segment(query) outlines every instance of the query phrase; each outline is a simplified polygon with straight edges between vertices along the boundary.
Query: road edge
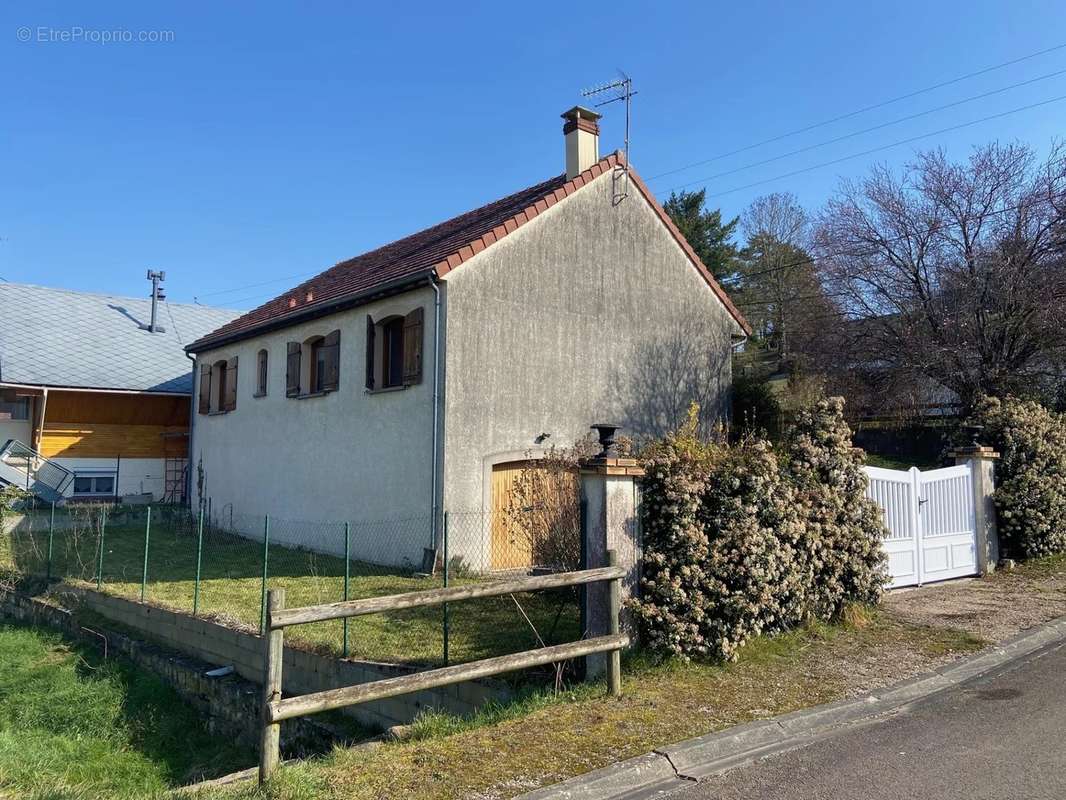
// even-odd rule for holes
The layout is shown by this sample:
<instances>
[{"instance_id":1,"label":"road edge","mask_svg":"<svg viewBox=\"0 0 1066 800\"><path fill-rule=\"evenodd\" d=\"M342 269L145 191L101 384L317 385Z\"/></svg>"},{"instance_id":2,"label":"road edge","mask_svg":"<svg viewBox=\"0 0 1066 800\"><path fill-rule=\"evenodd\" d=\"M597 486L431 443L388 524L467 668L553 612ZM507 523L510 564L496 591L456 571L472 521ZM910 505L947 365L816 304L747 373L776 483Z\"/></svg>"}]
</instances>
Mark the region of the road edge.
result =
<instances>
[{"instance_id":1,"label":"road edge","mask_svg":"<svg viewBox=\"0 0 1066 800\"><path fill-rule=\"evenodd\" d=\"M1039 625L981 652L860 697L807 708L772 718L750 722L673 744L520 796L517 800L645 800L662 797L702 778L721 773L764 756L797 748L837 731L841 726L872 721L966 682L981 677L1051 645L1066 641L1066 620L1064 616Z\"/></svg>"}]
</instances>

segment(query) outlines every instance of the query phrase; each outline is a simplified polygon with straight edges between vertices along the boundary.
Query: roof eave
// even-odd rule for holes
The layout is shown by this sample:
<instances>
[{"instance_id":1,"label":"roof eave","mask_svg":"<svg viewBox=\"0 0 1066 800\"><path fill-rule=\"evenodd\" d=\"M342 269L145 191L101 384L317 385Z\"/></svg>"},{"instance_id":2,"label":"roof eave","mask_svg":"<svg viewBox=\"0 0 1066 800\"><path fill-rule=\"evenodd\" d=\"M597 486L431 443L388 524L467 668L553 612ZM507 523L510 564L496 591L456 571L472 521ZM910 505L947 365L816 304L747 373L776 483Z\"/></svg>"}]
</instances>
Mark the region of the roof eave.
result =
<instances>
[{"instance_id":1,"label":"roof eave","mask_svg":"<svg viewBox=\"0 0 1066 800\"><path fill-rule=\"evenodd\" d=\"M391 282L375 286L371 289L346 295L318 304L295 310L290 313L217 338L204 337L186 346L185 352L195 354L258 336L268 332L279 330L366 304L375 300L409 291L419 285L437 281L437 276L435 270L428 268Z\"/></svg>"}]
</instances>

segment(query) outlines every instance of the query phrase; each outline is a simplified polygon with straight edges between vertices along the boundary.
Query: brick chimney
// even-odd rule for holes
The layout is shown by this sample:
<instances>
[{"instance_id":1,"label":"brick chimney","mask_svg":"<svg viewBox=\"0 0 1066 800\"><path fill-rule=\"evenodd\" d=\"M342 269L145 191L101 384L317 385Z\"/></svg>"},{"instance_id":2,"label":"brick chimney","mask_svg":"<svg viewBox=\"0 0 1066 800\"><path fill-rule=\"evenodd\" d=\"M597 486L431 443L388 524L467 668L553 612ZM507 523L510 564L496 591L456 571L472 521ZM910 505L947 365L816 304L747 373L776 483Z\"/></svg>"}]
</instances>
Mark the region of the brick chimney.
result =
<instances>
[{"instance_id":1,"label":"brick chimney","mask_svg":"<svg viewBox=\"0 0 1066 800\"><path fill-rule=\"evenodd\" d=\"M578 105L561 115L565 121L563 128L565 139L566 163L566 176L568 180L594 165L599 159L598 142L599 132L598 121L602 115Z\"/></svg>"}]
</instances>

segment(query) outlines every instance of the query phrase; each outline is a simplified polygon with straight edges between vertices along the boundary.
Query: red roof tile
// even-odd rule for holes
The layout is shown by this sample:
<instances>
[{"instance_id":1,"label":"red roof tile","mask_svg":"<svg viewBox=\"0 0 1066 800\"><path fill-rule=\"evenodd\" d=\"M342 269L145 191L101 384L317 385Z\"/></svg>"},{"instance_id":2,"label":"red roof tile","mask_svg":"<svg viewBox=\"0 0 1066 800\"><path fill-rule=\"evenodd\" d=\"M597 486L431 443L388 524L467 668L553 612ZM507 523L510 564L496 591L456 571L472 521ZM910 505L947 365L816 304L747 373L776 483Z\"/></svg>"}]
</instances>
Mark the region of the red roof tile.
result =
<instances>
[{"instance_id":1,"label":"red roof tile","mask_svg":"<svg viewBox=\"0 0 1066 800\"><path fill-rule=\"evenodd\" d=\"M607 169L625 163L621 153L613 153L570 181L561 175L336 265L203 337L185 348L191 352L199 352L221 344L246 338L266 329L276 329L330 312L340 305L357 305L360 300L393 287L397 288L445 274L587 184ZM653 195L633 169L629 171L632 180L725 306L744 330L750 333L750 326L693 251Z\"/></svg>"}]
</instances>

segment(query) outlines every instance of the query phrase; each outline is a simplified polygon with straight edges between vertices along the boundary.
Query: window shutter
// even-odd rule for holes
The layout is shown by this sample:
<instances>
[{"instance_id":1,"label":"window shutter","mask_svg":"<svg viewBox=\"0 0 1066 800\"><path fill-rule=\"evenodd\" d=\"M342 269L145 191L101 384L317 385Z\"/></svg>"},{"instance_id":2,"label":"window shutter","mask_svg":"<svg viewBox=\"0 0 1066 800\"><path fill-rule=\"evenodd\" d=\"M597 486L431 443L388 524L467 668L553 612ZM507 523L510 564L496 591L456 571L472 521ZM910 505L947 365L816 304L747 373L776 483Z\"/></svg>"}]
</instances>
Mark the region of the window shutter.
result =
<instances>
[{"instance_id":1,"label":"window shutter","mask_svg":"<svg viewBox=\"0 0 1066 800\"><path fill-rule=\"evenodd\" d=\"M287 347L286 390L286 396L291 397L300 395L301 350L301 344L298 342L288 342Z\"/></svg>"},{"instance_id":2,"label":"window shutter","mask_svg":"<svg viewBox=\"0 0 1066 800\"><path fill-rule=\"evenodd\" d=\"M224 399L223 410L228 411L235 410L237 402L237 386L238 364L238 357L235 356L227 361L226 370L226 377L224 383L226 395Z\"/></svg>"},{"instance_id":3,"label":"window shutter","mask_svg":"<svg viewBox=\"0 0 1066 800\"><path fill-rule=\"evenodd\" d=\"M403 385L411 385L420 383L422 379L423 337L423 307L418 307L405 316L403 332L404 364Z\"/></svg>"},{"instance_id":4,"label":"window shutter","mask_svg":"<svg viewBox=\"0 0 1066 800\"><path fill-rule=\"evenodd\" d=\"M259 351L257 365L257 388L256 393L261 396L267 394L268 378L268 351L264 349Z\"/></svg>"},{"instance_id":5,"label":"window shutter","mask_svg":"<svg viewBox=\"0 0 1066 800\"><path fill-rule=\"evenodd\" d=\"M366 350L366 372L365 381L366 389L373 390L375 386L374 374L375 370L374 360L375 348L375 337L376 333L375 324L371 316L367 315Z\"/></svg>"},{"instance_id":6,"label":"window shutter","mask_svg":"<svg viewBox=\"0 0 1066 800\"><path fill-rule=\"evenodd\" d=\"M199 414L210 414L211 390L211 364L201 364L199 390L199 395L198 408Z\"/></svg>"},{"instance_id":7,"label":"window shutter","mask_svg":"<svg viewBox=\"0 0 1066 800\"><path fill-rule=\"evenodd\" d=\"M323 377L323 390L336 390L339 386L339 370L340 330L334 330L324 338L323 344L324 352L324 365L325 373Z\"/></svg>"}]
</instances>

